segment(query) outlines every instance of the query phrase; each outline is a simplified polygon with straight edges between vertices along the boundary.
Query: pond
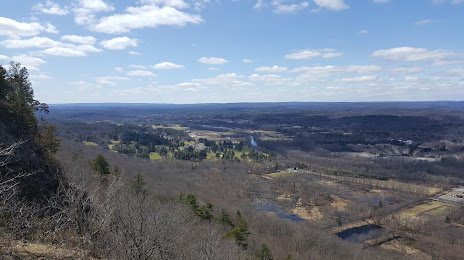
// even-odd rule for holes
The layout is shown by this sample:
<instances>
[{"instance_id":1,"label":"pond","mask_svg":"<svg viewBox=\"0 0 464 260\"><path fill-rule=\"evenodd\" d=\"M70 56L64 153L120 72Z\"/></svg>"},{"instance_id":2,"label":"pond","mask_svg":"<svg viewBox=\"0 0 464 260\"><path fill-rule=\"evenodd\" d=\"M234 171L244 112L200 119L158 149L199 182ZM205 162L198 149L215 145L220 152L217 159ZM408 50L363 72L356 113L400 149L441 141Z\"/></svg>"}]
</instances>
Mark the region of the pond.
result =
<instances>
[{"instance_id":1,"label":"pond","mask_svg":"<svg viewBox=\"0 0 464 260\"><path fill-rule=\"evenodd\" d=\"M283 219L287 219L296 222L301 222L306 220L300 217L296 214L289 214L279 206L273 203L267 202L261 202L256 205L256 206L258 210L262 211L275 213L279 218Z\"/></svg>"},{"instance_id":2,"label":"pond","mask_svg":"<svg viewBox=\"0 0 464 260\"><path fill-rule=\"evenodd\" d=\"M363 226L351 228L338 233L337 232L337 236L344 240L345 240L357 243L362 243L368 240L374 239L379 237L383 235L385 232L383 228L377 225L373 224L369 224Z\"/></svg>"},{"instance_id":3,"label":"pond","mask_svg":"<svg viewBox=\"0 0 464 260\"><path fill-rule=\"evenodd\" d=\"M250 146L251 144L252 148L256 148L258 146L256 141L255 141L254 137L250 135L251 141L250 142Z\"/></svg>"}]
</instances>

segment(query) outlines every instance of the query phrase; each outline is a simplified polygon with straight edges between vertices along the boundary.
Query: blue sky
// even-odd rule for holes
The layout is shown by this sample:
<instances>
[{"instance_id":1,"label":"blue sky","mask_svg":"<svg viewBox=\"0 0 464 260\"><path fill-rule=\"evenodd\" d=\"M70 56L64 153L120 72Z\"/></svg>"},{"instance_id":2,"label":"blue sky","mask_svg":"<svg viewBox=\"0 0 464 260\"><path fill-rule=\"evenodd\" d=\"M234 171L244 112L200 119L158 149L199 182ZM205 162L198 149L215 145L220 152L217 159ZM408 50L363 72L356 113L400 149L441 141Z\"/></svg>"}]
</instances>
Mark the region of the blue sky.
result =
<instances>
[{"instance_id":1,"label":"blue sky","mask_svg":"<svg viewBox=\"0 0 464 260\"><path fill-rule=\"evenodd\" d=\"M139 102L148 103L273 102L294 101L387 101L464 100L464 0L247 0L226 1L222 0L87 0L0 1L0 64L7 65L11 59L28 68L37 100L48 103Z\"/></svg>"}]
</instances>

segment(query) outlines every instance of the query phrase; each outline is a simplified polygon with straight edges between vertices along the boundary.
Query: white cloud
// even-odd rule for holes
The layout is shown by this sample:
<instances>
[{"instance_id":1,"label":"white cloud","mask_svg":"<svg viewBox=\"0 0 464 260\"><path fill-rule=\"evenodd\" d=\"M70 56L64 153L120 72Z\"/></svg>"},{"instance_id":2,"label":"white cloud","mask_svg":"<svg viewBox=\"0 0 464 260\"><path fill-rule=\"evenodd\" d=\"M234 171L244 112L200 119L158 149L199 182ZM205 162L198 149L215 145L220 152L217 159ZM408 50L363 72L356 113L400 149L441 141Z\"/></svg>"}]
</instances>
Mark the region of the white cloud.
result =
<instances>
[{"instance_id":1,"label":"white cloud","mask_svg":"<svg viewBox=\"0 0 464 260\"><path fill-rule=\"evenodd\" d=\"M297 82L319 81L324 78L332 76L338 74L353 74L351 73L360 74L366 74L371 73L378 72L382 70L382 68L376 65L352 65L343 67L331 66L325 66L305 67L301 67L290 70L290 72L297 73L301 73L297 78Z\"/></svg>"},{"instance_id":2,"label":"white cloud","mask_svg":"<svg viewBox=\"0 0 464 260\"><path fill-rule=\"evenodd\" d=\"M140 65L130 65L131 68L142 69L146 69L146 66Z\"/></svg>"},{"instance_id":3,"label":"white cloud","mask_svg":"<svg viewBox=\"0 0 464 260\"><path fill-rule=\"evenodd\" d=\"M375 76L362 76L358 77L344 78L335 80L335 82L353 83L362 82L373 81L377 80L377 77Z\"/></svg>"},{"instance_id":4,"label":"white cloud","mask_svg":"<svg viewBox=\"0 0 464 260\"><path fill-rule=\"evenodd\" d=\"M135 47L139 46L137 44L138 40L135 39L131 39L125 36L123 37L118 37L108 40L101 41L100 44L105 48L113 50L120 50L124 49L128 47Z\"/></svg>"},{"instance_id":5,"label":"white cloud","mask_svg":"<svg viewBox=\"0 0 464 260\"><path fill-rule=\"evenodd\" d=\"M140 55L141 53L133 51L129 51L128 54L133 55Z\"/></svg>"},{"instance_id":6,"label":"white cloud","mask_svg":"<svg viewBox=\"0 0 464 260\"><path fill-rule=\"evenodd\" d=\"M101 52L102 50L95 47L91 45L76 45L78 46L72 45L64 45L72 48L73 48L79 51L84 51L82 52L90 53Z\"/></svg>"},{"instance_id":7,"label":"white cloud","mask_svg":"<svg viewBox=\"0 0 464 260\"><path fill-rule=\"evenodd\" d=\"M185 68L183 67L185 66L176 64L169 62L164 62L156 64L152 67L155 69L178 69Z\"/></svg>"},{"instance_id":8,"label":"white cloud","mask_svg":"<svg viewBox=\"0 0 464 260\"><path fill-rule=\"evenodd\" d=\"M461 76L464 75L464 68L452 68L454 69L450 69L446 71L446 73L451 74L457 75Z\"/></svg>"},{"instance_id":9,"label":"white cloud","mask_svg":"<svg viewBox=\"0 0 464 260\"><path fill-rule=\"evenodd\" d=\"M369 33L368 30L362 29L364 30L359 31L359 34L368 34Z\"/></svg>"},{"instance_id":10,"label":"white cloud","mask_svg":"<svg viewBox=\"0 0 464 260\"><path fill-rule=\"evenodd\" d=\"M124 69L120 67L116 67L113 69L119 72L122 72L123 70Z\"/></svg>"},{"instance_id":11,"label":"white cloud","mask_svg":"<svg viewBox=\"0 0 464 260\"><path fill-rule=\"evenodd\" d=\"M134 70L136 71L131 71L127 73L127 76L146 77L154 77L157 75L150 71L138 70Z\"/></svg>"},{"instance_id":12,"label":"white cloud","mask_svg":"<svg viewBox=\"0 0 464 260\"><path fill-rule=\"evenodd\" d=\"M33 6L33 10L34 10L47 14L53 15L57 15L61 16L63 15L67 15L69 12L65 6L65 8L61 8L58 4L53 2L53 1L48 0L44 3L39 3Z\"/></svg>"},{"instance_id":13,"label":"white cloud","mask_svg":"<svg viewBox=\"0 0 464 260\"><path fill-rule=\"evenodd\" d=\"M45 48L47 49L39 52L41 54L60 56L85 56L89 53L93 53L103 51L91 45L82 45L66 44L56 41L50 39L46 37L34 37L29 39L11 39L0 42L0 45L9 48Z\"/></svg>"},{"instance_id":14,"label":"white cloud","mask_svg":"<svg viewBox=\"0 0 464 260\"><path fill-rule=\"evenodd\" d=\"M25 67L29 70L40 70L36 67L47 62L39 58L22 54L20 55L14 56L10 59L16 63L20 63L21 65Z\"/></svg>"},{"instance_id":15,"label":"white cloud","mask_svg":"<svg viewBox=\"0 0 464 260\"><path fill-rule=\"evenodd\" d=\"M79 44L88 45L92 45L96 43L96 41L95 37L89 36L68 35L63 35L61 38L62 41L67 41Z\"/></svg>"},{"instance_id":16,"label":"white cloud","mask_svg":"<svg viewBox=\"0 0 464 260\"><path fill-rule=\"evenodd\" d=\"M98 77L96 78L96 82L99 84L105 85L109 85L113 86L117 84L115 81L128 80L130 79L126 77L114 76L106 76L104 77Z\"/></svg>"},{"instance_id":17,"label":"white cloud","mask_svg":"<svg viewBox=\"0 0 464 260\"><path fill-rule=\"evenodd\" d=\"M453 65L461 63L464 63L464 61L460 60L437 60L439 61L435 61L431 64L434 66L440 67L445 66Z\"/></svg>"},{"instance_id":18,"label":"white cloud","mask_svg":"<svg viewBox=\"0 0 464 260\"><path fill-rule=\"evenodd\" d=\"M360 73L358 74L369 73L378 72L382 70L383 69L379 66L375 65L348 65L350 66L343 67L338 70L343 73Z\"/></svg>"},{"instance_id":19,"label":"white cloud","mask_svg":"<svg viewBox=\"0 0 464 260\"><path fill-rule=\"evenodd\" d=\"M282 4L282 1L280 0L276 0L272 1L274 8L273 12L277 14L292 14L307 8L309 7L309 3L305 1L293 4Z\"/></svg>"},{"instance_id":20,"label":"white cloud","mask_svg":"<svg viewBox=\"0 0 464 260\"><path fill-rule=\"evenodd\" d=\"M390 0L373 0L374 3L386 3L390 2Z\"/></svg>"},{"instance_id":21,"label":"white cloud","mask_svg":"<svg viewBox=\"0 0 464 260\"><path fill-rule=\"evenodd\" d=\"M425 69L421 67L398 67L391 70L395 73L407 73L409 74L421 72Z\"/></svg>"},{"instance_id":22,"label":"white cloud","mask_svg":"<svg viewBox=\"0 0 464 260\"><path fill-rule=\"evenodd\" d=\"M130 7L126 9L127 13L123 14L115 14L111 16L101 18L98 22L90 26L91 30L104 33L115 34L128 32L133 29L152 28L162 25L184 26L188 23L199 23L203 21L200 15L189 14L178 10L170 6L165 6L161 7L148 5L137 7Z\"/></svg>"},{"instance_id":23,"label":"white cloud","mask_svg":"<svg viewBox=\"0 0 464 260\"><path fill-rule=\"evenodd\" d=\"M205 64L215 65L224 64L228 62L228 61L222 58L211 57L209 58L206 57L202 57L198 59L198 62Z\"/></svg>"},{"instance_id":24,"label":"white cloud","mask_svg":"<svg viewBox=\"0 0 464 260\"><path fill-rule=\"evenodd\" d=\"M249 76L249 80L262 82L266 85L273 86L287 86L291 87L292 86L297 86L301 84L297 82L296 82L292 79L288 78L284 78L279 75L274 74L262 75L257 74L253 74Z\"/></svg>"},{"instance_id":25,"label":"white cloud","mask_svg":"<svg viewBox=\"0 0 464 260\"><path fill-rule=\"evenodd\" d=\"M175 8L184 9L189 7L189 5L185 2L182 0L141 0L140 2L143 4L154 4L159 5L170 6Z\"/></svg>"},{"instance_id":26,"label":"white cloud","mask_svg":"<svg viewBox=\"0 0 464 260\"><path fill-rule=\"evenodd\" d=\"M439 60L451 57L456 56L456 54L452 52L444 50L440 50L430 51L424 48L403 47L394 48L383 50L377 50L372 53L372 56L376 57L380 57L386 59L396 61L422 61L435 60Z\"/></svg>"},{"instance_id":27,"label":"white cloud","mask_svg":"<svg viewBox=\"0 0 464 260\"><path fill-rule=\"evenodd\" d=\"M49 33L56 34L60 32L56 29L56 27L49 23L48 23L44 30L44 31Z\"/></svg>"},{"instance_id":28,"label":"white cloud","mask_svg":"<svg viewBox=\"0 0 464 260\"><path fill-rule=\"evenodd\" d=\"M59 42L46 37L32 37L34 38L26 39L11 39L5 40L0 42L0 45L6 48L48 48L58 46L62 44Z\"/></svg>"},{"instance_id":29,"label":"white cloud","mask_svg":"<svg viewBox=\"0 0 464 260\"><path fill-rule=\"evenodd\" d=\"M263 7L263 0L258 0L254 6L253 7L253 8L257 9L261 9L259 8Z\"/></svg>"},{"instance_id":30,"label":"white cloud","mask_svg":"<svg viewBox=\"0 0 464 260\"><path fill-rule=\"evenodd\" d=\"M426 19L422 20L420 20L415 22L415 25L420 26L426 25L431 23L435 22L434 20Z\"/></svg>"},{"instance_id":31,"label":"white cloud","mask_svg":"<svg viewBox=\"0 0 464 260\"><path fill-rule=\"evenodd\" d=\"M325 8L330 10L339 11L349 8L349 7L345 2L344 4L344 0L313 0L314 3L320 8Z\"/></svg>"},{"instance_id":32,"label":"white cloud","mask_svg":"<svg viewBox=\"0 0 464 260\"><path fill-rule=\"evenodd\" d=\"M42 73L40 74L34 75L30 75L29 78L32 79L37 79L35 80L42 79L47 79L51 78L47 75Z\"/></svg>"},{"instance_id":33,"label":"white cloud","mask_svg":"<svg viewBox=\"0 0 464 260\"><path fill-rule=\"evenodd\" d=\"M83 51L78 50L73 48L61 47L52 47L42 51L42 53L49 55L57 56L74 57L87 56L87 53Z\"/></svg>"},{"instance_id":34,"label":"white cloud","mask_svg":"<svg viewBox=\"0 0 464 260\"><path fill-rule=\"evenodd\" d=\"M240 80L244 76L238 75L235 73L228 73L226 74L221 74L213 78L201 79L193 79L193 82L195 82L207 85L215 85L219 87L242 87L251 86L254 84Z\"/></svg>"},{"instance_id":35,"label":"white cloud","mask_svg":"<svg viewBox=\"0 0 464 260\"><path fill-rule=\"evenodd\" d=\"M419 81L418 77L406 77L403 79L407 82L415 82Z\"/></svg>"},{"instance_id":36,"label":"white cloud","mask_svg":"<svg viewBox=\"0 0 464 260\"><path fill-rule=\"evenodd\" d=\"M103 87L100 85L88 83L84 81L79 81L75 82L71 82L71 84L79 87L78 90L81 91L88 89L94 89Z\"/></svg>"},{"instance_id":37,"label":"white cloud","mask_svg":"<svg viewBox=\"0 0 464 260\"><path fill-rule=\"evenodd\" d=\"M4 55L0 55L0 60L10 60L10 58L9 57Z\"/></svg>"},{"instance_id":38,"label":"white cloud","mask_svg":"<svg viewBox=\"0 0 464 260\"><path fill-rule=\"evenodd\" d=\"M340 52L338 52L334 49L318 49L314 50L308 49L307 50L303 50L285 55L285 58L288 59L298 60L307 59L311 59L317 57L327 58L331 58L341 56L344 54Z\"/></svg>"},{"instance_id":39,"label":"white cloud","mask_svg":"<svg viewBox=\"0 0 464 260\"><path fill-rule=\"evenodd\" d=\"M258 72L284 72L288 70L287 67L280 67L276 65L272 66L274 67L261 67L255 68L255 71Z\"/></svg>"},{"instance_id":40,"label":"white cloud","mask_svg":"<svg viewBox=\"0 0 464 260\"><path fill-rule=\"evenodd\" d=\"M251 63L254 62L250 59L246 59L246 58L241 61L244 63Z\"/></svg>"},{"instance_id":41,"label":"white cloud","mask_svg":"<svg viewBox=\"0 0 464 260\"><path fill-rule=\"evenodd\" d=\"M17 37L34 36L45 30L46 28L41 25L40 24L35 22L31 23L22 23L8 18L2 17L0 17L0 35L3 35L11 37Z\"/></svg>"},{"instance_id":42,"label":"white cloud","mask_svg":"<svg viewBox=\"0 0 464 260\"><path fill-rule=\"evenodd\" d=\"M115 10L113 9L115 8L108 4L101 0L78 0L77 7L73 9L73 11L75 15L74 19L77 24L91 24L95 22L95 14L101 12L106 12Z\"/></svg>"}]
</instances>

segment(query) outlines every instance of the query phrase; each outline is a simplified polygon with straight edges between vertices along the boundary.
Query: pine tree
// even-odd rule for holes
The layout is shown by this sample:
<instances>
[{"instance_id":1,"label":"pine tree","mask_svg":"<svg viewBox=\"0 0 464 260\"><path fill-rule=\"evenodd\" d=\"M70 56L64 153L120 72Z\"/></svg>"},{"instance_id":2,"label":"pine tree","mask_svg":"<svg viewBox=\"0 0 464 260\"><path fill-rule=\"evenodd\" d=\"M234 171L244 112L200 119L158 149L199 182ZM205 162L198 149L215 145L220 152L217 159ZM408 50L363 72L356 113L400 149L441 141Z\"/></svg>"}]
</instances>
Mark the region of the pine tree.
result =
<instances>
[{"instance_id":1,"label":"pine tree","mask_svg":"<svg viewBox=\"0 0 464 260\"><path fill-rule=\"evenodd\" d=\"M93 161L91 161L91 167L97 174L104 175L110 174L109 165L104 156L100 154L99 153Z\"/></svg>"},{"instance_id":2,"label":"pine tree","mask_svg":"<svg viewBox=\"0 0 464 260\"><path fill-rule=\"evenodd\" d=\"M273 260L272 254L270 249L269 248L266 244L262 244L262 245L261 249L257 252L256 257L257 260Z\"/></svg>"}]
</instances>

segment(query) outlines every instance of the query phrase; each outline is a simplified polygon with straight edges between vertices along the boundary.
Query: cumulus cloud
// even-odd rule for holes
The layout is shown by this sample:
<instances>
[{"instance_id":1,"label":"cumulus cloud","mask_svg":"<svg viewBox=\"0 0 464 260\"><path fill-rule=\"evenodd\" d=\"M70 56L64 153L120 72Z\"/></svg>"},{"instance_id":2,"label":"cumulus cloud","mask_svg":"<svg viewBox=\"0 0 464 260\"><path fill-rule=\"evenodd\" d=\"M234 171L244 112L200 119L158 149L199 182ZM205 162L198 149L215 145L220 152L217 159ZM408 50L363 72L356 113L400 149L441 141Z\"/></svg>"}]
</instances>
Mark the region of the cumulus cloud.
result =
<instances>
[{"instance_id":1,"label":"cumulus cloud","mask_svg":"<svg viewBox=\"0 0 464 260\"><path fill-rule=\"evenodd\" d=\"M56 27L49 23L48 23L45 28L44 31L50 33L55 34L59 33L59 32Z\"/></svg>"},{"instance_id":2,"label":"cumulus cloud","mask_svg":"<svg viewBox=\"0 0 464 260\"><path fill-rule=\"evenodd\" d=\"M341 67L333 66L323 66L305 67L301 67L290 70L290 72L295 73L299 73L301 74L297 77L297 81L301 82L314 81L319 81L324 78L339 74L353 74L351 73L360 74L365 74L378 72L382 70L382 68L376 65L352 65L348 66Z\"/></svg>"},{"instance_id":3,"label":"cumulus cloud","mask_svg":"<svg viewBox=\"0 0 464 260\"><path fill-rule=\"evenodd\" d=\"M75 56L87 56L87 53L93 53L103 51L91 45L77 45L66 43L64 43L50 39L46 37L34 37L29 39L10 39L0 42L0 46L8 48L45 48L46 50L41 51L38 53L42 54L58 56L66 56L70 57Z\"/></svg>"},{"instance_id":4,"label":"cumulus cloud","mask_svg":"<svg viewBox=\"0 0 464 260\"><path fill-rule=\"evenodd\" d=\"M62 41L67 41L79 44L88 45L92 45L96 43L96 41L95 37L89 36L68 35L63 35L61 38Z\"/></svg>"},{"instance_id":5,"label":"cumulus cloud","mask_svg":"<svg viewBox=\"0 0 464 260\"><path fill-rule=\"evenodd\" d=\"M203 84L208 85L214 85L222 87L241 87L252 86L253 84L240 80L244 77L235 73L228 73L226 74L221 74L213 78L199 79L193 79L192 81L194 82Z\"/></svg>"},{"instance_id":6,"label":"cumulus cloud","mask_svg":"<svg viewBox=\"0 0 464 260\"><path fill-rule=\"evenodd\" d=\"M60 16L67 15L69 12L66 7L62 8L56 3L52 1L48 0L44 3L39 3L33 6L33 10L39 11L39 12L52 15L58 15Z\"/></svg>"},{"instance_id":7,"label":"cumulus cloud","mask_svg":"<svg viewBox=\"0 0 464 260\"><path fill-rule=\"evenodd\" d=\"M359 31L359 34L368 34L369 33L368 30L362 29L364 30Z\"/></svg>"},{"instance_id":8,"label":"cumulus cloud","mask_svg":"<svg viewBox=\"0 0 464 260\"><path fill-rule=\"evenodd\" d=\"M130 65L131 68L142 69L146 69L146 66L140 65Z\"/></svg>"},{"instance_id":9,"label":"cumulus cloud","mask_svg":"<svg viewBox=\"0 0 464 260\"><path fill-rule=\"evenodd\" d=\"M127 76L146 77L154 77L157 75L150 71L140 70L134 70L136 71L131 71L127 72Z\"/></svg>"},{"instance_id":10,"label":"cumulus cloud","mask_svg":"<svg viewBox=\"0 0 464 260\"><path fill-rule=\"evenodd\" d=\"M399 67L397 68L393 68L392 70L394 73L409 74L421 72L425 69L422 67Z\"/></svg>"},{"instance_id":11,"label":"cumulus cloud","mask_svg":"<svg viewBox=\"0 0 464 260\"><path fill-rule=\"evenodd\" d=\"M284 78L279 75L273 74L261 75L257 74L253 74L249 76L249 80L253 81L257 81L261 82L265 85L274 86L288 86L288 87L301 85L299 84L301 83L296 82L292 79L288 78Z\"/></svg>"},{"instance_id":12,"label":"cumulus cloud","mask_svg":"<svg viewBox=\"0 0 464 260\"><path fill-rule=\"evenodd\" d=\"M188 23L192 23L196 24L203 21L200 15L186 13L171 6L164 6L160 7L155 5L146 5L138 7L130 7L126 9L126 13L122 14L116 14L106 17L101 18L100 20L90 26L90 30L111 34L116 34L129 32L133 29L152 28L162 25L184 26Z\"/></svg>"},{"instance_id":13,"label":"cumulus cloud","mask_svg":"<svg viewBox=\"0 0 464 260\"><path fill-rule=\"evenodd\" d=\"M292 14L307 8L309 7L309 3L305 1L299 2L300 3L288 4L283 4L281 0L273 0L272 3L274 8L273 12L277 14Z\"/></svg>"},{"instance_id":14,"label":"cumulus cloud","mask_svg":"<svg viewBox=\"0 0 464 260\"><path fill-rule=\"evenodd\" d=\"M95 22L95 14L100 12L104 12L113 11L114 7L107 3L102 0L77 0L77 7L73 9L75 15L74 19L77 24L85 25L86 24L91 24Z\"/></svg>"},{"instance_id":15,"label":"cumulus cloud","mask_svg":"<svg viewBox=\"0 0 464 260\"><path fill-rule=\"evenodd\" d=\"M205 64L215 65L224 64L228 62L228 61L222 58L211 57L209 58L206 57L202 57L198 59L198 62Z\"/></svg>"},{"instance_id":16,"label":"cumulus cloud","mask_svg":"<svg viewBox=\"0 0 464 260\"><path fill-rule=\"evenodd\" d=\"M72 48L62 47L52 47L42 51L42 53L49 55L58 56L72 57L76 57L87 56L87 53L83 51Z\"/></svg>"},{"instance_id":17,"label":"cumulus cloud","mask_svg":"<svg viewBox=\"0 0 464 260\"><path fill-rule=\"evenodd\" d=\"M183 67L185 66L176 64L169 62L164 62L156 64L152 67L155 69L178 69L185 68Z\"/></svg>"},{"instance_id":18,"label":"cumulus cloud","mask_svg":"<svg viewBox=\"0 0 464 260\"><path fill-rule=\"evenodd\" d=\"M353 83L362 82L374 81L378 79L377 78L376 76L359 76L361 77L356 77L344 78L335 80L335 82Z\"/></svg>"},{"instance_id":19,"label":"cumulus cloud","mask_svg":"<svg viewBox=\"0 0 464 260\"><path fill-rule=\"evenodd\" d=\"M0 55L0 60L9 60L10 58L9 57L4 55Z\"/></svg>"},{"instance_id":20,"label":"cumulus cloud","mask_svg":"<svg viewBox=\"0 0 464 260\"><path fill-rule=\"evenodd\" d=\"M103 77L98 77L96 78L96 82L99 84L105 85L109 85L113 86L117 85L116 81L128 80L130 79L126 77L114 76L107 76Z\"/></svg>"},{"instance_id":21,"label":"cumulus cloud","mask_svg":"<svg viewBox=\"0 0 464 260\"><path fill-rule=\"evenodd\" d=\"M182 0L141 0L140 2L143 4L153 4L166 6L170 6L175 8L184 9L189 7L189 4Z\"/></svg>"},{"instance_id":22,"label":"cumulus cloud","mask_svg":"<svg viewBox=\"0 0 464 260\"><path fill-rule=\"evenodd\" d=\"M280 67L276 65L275 65L271 67L261 67L255 68L255 71L258 72L284 72L288 70L287 67Z\"/></svg>"},{"instance_id":23,"label":"cumulus cloud","mask_svg":"<svg viewBox=\"0 0 464 260\"><path fill-rule=\"evenodd\" d=\"M250 59L249 59L246 58L241 61L244 63L250 63L254 62Z\"/></svg>"},{"instance_id":24,"label":"cumulus cloud","mask_svg":"<svg viewBox=\"0 0 464 260\"><path fill-rule=\"evenodd\" d=\"M349 7L345 2L344 4L344 0L313 0L313 1L319 8L323 8L335 11L339 11L344 10L349 8Z\"/></svg>"},{"instance_id":25,"label":"cumulus cloud","mask_svg":"<svg viewBox=\"0 0 464 260\"><path fill-rule=\"evenodd\" d=\"M38 23L35 22L31 23L26 23L18 22L14 20L8 18L2 17L0 17L0 35L3 35L11 37L21 37L34 36L40 33L41 32L46 30L46 27L43 26Z\"/></svg>"},{"instance_id":26,"label":"cumulus cloud","mask_svg":"<svg viewBox=\"0 0 464 260\"><path fill-rule=\"evenodd\" d=\"M38 70L40 69L36 68L42 64L46 63L45 61L41 59L36 57L30 56L23 54L15 56L14 56L10 59L13 61L20 64L25 67L29 70Z\"/></svg>"},{"instance_id":27,"label":"cumulus cloud","mask_svg":"<svg viewBox=\"0 0 464 260\"><path fill-rule=\"evenodd\" d=\"M138 41L135 39L131 39L125 36L123 37L118 37L108 40L101 41L100 44L105 48L113 50L120 50L124 49L128 47L135 47L139 46L137 44Z\"/></svg>"},{"instance_id":28,"label":"cumulus cloud","mask_svg":"<svg viewBox=\"0 0 464 260\"><path fill-rule=\"evenodd\" d=\"M62 44L59 42L46 37L32 37L34 38L26 39L8 39L0 42L0 45L6 48L48 48L58 46Z\"/></svg>"},{"instance_id":29,"label":"cumulus cloud","mask_svg":"<svg viewBox=\"0 0 464 260\"><path fill-rule=\"evenodd\" d=\"M334 49L314 49L316 50L306 49L308 50L303 50L292 53L285 55L285 58L288 59L299 60L316 58L317 57L328 58L332 58L336 57L341 56L344 54L340 52L338 52Z\"/></svg>"},{"instance_id":30,"label":"cumulus cloud","mask_svg":"<svg viewBox=\"0 0 464 260\"><path fill-rule=\"evenodd\" d=\"M410 77L406 77L403 79L407 82L415 82L419 81L418 77L412 77L408 76Z\"/></svg>"},{"instance_id":31,"label":"cumulus cloud","mask_svg":"<svg viewBox=\"0 0 464 260\"><path fill-rule=\"evenodd\" d=\"M439 60L451 57L456 56L456 54L450 51L442 50L438 50L430 51L424 48L402 47L389 49L381 50L377 50L372 53L372 57L380 57L388 60L399 61L420 61Z\"/></svg>"}]
</instances>

